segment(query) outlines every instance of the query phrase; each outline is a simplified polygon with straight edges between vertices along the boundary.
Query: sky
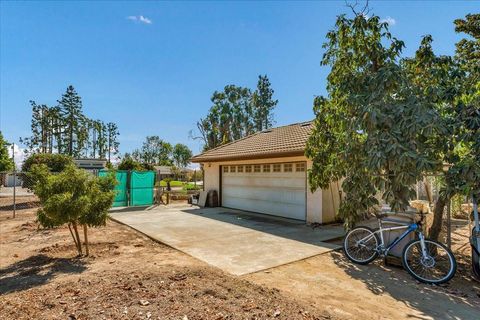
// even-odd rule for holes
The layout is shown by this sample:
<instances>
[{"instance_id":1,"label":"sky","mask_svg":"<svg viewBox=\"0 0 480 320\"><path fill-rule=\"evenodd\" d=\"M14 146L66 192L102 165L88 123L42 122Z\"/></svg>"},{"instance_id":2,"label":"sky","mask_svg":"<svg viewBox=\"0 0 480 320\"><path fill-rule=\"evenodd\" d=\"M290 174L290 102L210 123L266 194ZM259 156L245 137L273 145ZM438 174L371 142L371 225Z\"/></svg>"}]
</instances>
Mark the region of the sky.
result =
<instances>
[{"instance_id":1,"label":"sky","mask_svg":"<svg viewBox=\"0 0 480 320\"><path fill-rule=\"evenodd\" d=\"M84 113L90 118L117 123L120 131L120 152L124 153L140 147L146 135L157 135L169 142L187 144L195 154L201 152L201 141L189 138L190 130L195 129L197 120L206 115L211 105L210 97L215 90L222 90L225 85L233 84L254 89L259 75L268 75L279 103L274 113L277 126L313 119L312 105L314 96L325 94L328 68L320 65L326 33L333 28L337 15L351 12L344 1L288 2L178 2L48 1L14 2L0 1L0 129L8 141L18 143L20 137L30 136L31 107L28 100L54 106L68 85L73 85L82 98ZM434 41L433 46L437 54L454 54L455 43L462 37L454 32L453 20L480 11L480 1L370 1L371 14L375 14L389 22L392 34L405 42L404 56L413 55L423 35L432 34Z\"/></svg>"}]
</instances>

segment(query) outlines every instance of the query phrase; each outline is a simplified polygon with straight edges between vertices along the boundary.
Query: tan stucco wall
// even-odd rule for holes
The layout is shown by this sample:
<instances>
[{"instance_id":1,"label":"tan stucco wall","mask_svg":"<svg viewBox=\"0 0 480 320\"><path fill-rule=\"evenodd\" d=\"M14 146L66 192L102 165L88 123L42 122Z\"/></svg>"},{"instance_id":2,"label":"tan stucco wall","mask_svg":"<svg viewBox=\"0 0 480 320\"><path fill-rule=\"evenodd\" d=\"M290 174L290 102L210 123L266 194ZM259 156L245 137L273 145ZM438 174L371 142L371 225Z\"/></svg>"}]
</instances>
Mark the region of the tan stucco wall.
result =
<instances>
[{"instance_id":1,"label":"tan stucco wall","mask_svg":"<svg viewBox=\"0 0 480 320\"><path fill-rule=\"evenodd\" d=\"M307 180L307 197L306 201L307 209L307 223L326 223L334 221L335 212L334 208L338 211L338 203L334 205L331 204L332 200L330 190L322 190L318 189L314 193L310 192L310 188ZM208 162L202 163L204 170L204 188L206 191L215 190L219 192L220 187L219 183L220 167L222 165L249 164L259 164L285 162L294 162L305 161L307 164L307 169L310 169L312 165L312 161L303 156L298 156L296 157L272 158L268 159L248 160L217 162ZM336 192L336 198L333 199L338 202L338 192Z\"/></svg>"}]
</instances>

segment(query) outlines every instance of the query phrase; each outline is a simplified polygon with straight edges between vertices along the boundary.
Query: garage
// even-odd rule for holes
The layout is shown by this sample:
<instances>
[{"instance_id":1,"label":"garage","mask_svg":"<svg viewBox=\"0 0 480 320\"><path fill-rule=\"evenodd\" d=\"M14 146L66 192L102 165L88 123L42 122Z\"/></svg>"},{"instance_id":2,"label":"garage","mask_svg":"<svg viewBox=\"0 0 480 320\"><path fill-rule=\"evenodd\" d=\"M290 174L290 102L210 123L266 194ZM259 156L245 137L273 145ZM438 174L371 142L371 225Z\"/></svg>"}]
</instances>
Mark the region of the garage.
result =
<instances>
[{"instance_id":1,"label":"garage","mask_svg":"<svg viewBox=\"0 0 480 320\"><path fill-rule=\"evenodd\" d=\"M306 162L288 163L241 164L231 165L225 165L221 166L221 205L225 207L261 213L305 221L306 217Z\"/></svg>"},{"instance_id":2,"label":"garage","mask_svg":"<svg viewBox=\"0 0 480 320\"><path fill-rule=\"evenodd\" d=\"M194 156L191 161L199 164L203 173L203 188L205 192L215 191L218 196L218 205L229 208L248 211L294 219L308 223L327 223L335 221L335 216L340 206L341 191L337 183L330 184L327 188L312 190L307 179L307 174L314 162L305 155L306 144L312 130L312 122L308 121L270 129L252 134L244 138L224 144Z\"/></svg>"}]
</instances>

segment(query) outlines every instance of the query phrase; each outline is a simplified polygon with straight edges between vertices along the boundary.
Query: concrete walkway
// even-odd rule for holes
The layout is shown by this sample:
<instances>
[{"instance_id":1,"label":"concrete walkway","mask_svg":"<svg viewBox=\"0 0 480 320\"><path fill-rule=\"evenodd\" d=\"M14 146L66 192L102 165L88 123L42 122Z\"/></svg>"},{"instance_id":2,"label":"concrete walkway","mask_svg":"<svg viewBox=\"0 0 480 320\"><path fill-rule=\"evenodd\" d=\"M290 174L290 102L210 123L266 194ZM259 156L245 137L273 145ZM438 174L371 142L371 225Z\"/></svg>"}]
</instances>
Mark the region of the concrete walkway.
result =
<instances>
[{"instance_id":1,"label":"concrete walkway","mask_svg":"<svg viewBox=\"0 0 480 320\"><path fill-rule=\"evenodd\" d=\"M168 207L157 207L152 209L125 208L111 210L111 218L127 225L159 241L234 275L242 275L282 265L331 251L339 246L323 242L343 236L343 226L326 226L313 229L302 222L222 208Z\"/></svg>"}]
</instances>

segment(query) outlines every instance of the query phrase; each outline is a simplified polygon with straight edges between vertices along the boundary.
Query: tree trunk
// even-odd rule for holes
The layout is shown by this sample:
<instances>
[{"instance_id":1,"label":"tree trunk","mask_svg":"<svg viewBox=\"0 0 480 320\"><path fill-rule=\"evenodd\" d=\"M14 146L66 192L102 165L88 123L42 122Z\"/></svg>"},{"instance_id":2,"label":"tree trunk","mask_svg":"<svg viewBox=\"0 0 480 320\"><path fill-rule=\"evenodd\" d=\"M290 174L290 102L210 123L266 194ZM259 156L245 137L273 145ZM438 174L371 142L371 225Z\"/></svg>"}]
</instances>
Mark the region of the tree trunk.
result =
<instances>
[{"instance_id":1,"label":"tree trunk","mask_svg":"<svg viewBox=\"0 0 480 320\"><path fill-rule=\"evenodd\" d=\"M68 223L68 227L71 235L74 241L75 245L77 249L78 252L79 250L79 248L78 244L77 239L76 239L71 227L71 223Z\"/></svg>"},{"instance_id":2,"label":"tree trunk","mask_svg":"<svg viewBox=\"0 0 480 320\"><path fill-rule=\"evenodd\" d=\"M74 221L72 224L74 230L78 245L78 251L79 255L83 255L82 254L81 240L78 232L77 224Z\"/></svg>"},{"instance_id":3,"label":"tree trunk","mask_svg":"<svg viewBox=\"0 0 480 320\"><path fill-rule=\"evenodd\" d=\"M84 241L85 239L84 245L85 243L86 256L89 256L89 246L87 232L87 225L85 224L83 225L84 233Z\"/></svg>"},{"instance_id":4,"label":"tree trunk","mask_svg":"<svg viewBox=\"0 0 480 320\"><path fill-rule=\"evenodd\" d=\"M429 237L430 239L438 241L439 236L442 229L443 219L443 215L444 209L450 198L440 195L435 204L434 208L433 217L433 221L431 226L429 230Z\"/></svg>"}]
</instances>

